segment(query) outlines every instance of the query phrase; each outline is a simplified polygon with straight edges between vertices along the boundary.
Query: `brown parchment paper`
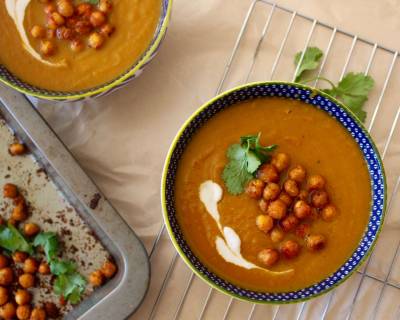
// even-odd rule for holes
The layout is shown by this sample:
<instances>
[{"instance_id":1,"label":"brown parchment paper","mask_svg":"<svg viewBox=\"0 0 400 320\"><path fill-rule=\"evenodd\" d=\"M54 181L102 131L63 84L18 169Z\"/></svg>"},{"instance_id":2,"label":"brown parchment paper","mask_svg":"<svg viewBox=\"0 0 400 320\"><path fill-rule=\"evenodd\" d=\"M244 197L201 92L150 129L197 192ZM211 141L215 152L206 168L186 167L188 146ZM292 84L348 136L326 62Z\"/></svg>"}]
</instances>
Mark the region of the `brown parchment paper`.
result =
<instances>
[{"instance_id":1,"label":"brown parchment paper","mask_svg":"<svg viewBox=\"0 0 400 320\"><path fill-rule=\"evenodd\" d=\"M196 1L174 0L172 20L165 40L157 56L140 77L122 89L106 97L74 103L37 103L40 111L70 149L87 172L95 181L107 197L141 238L149 251L162 223L160 200L160 183L162 167L170 142L185 119L197 108L215 94L242 23L250 4L251 0L206 0ZM400 47L398 32L400 25L400 2L393 0L343 0L331 1L309 0L277 0L281 4L395 49ZM245 82L254 52L255 45L263 28L268 10L259 9L250 23L245 38L223 89ZM168 237L164 234L152 257L152 284L143 305L132 319L147 319L151 313L164 277L175 254ZM153 315L157 319L173 319L190 275L187 268L179 258L175 262L173 271ZM294 37L285 50L275 74L274 79L290 80L293 72L292 58L294 52L302 49L309 26L299 22L295 27ZM274 56L280 45L281 37L271 32L266 38L249 80L267 80ZM199 316L210 288L195 276L180 314L180 319L193 319ZM384 100L388 107L380 112L373 129L373 135L382 151L400 99L399 93ZM332 302L332 307L327 319L341 319L351 300L347 294L356 288L360 278L356 275L340 288ZM373 107L379 97L386 69L391 57L382 54L370 69L380 84L372 94L368 106L370 122ZM395 158L399 159L399 130L395 130L385 162L392 172L387 182L391 191L400 170ZM215 292L211 296L209 305L204 314L204 319L222 319L230 298ZM339 79L348 47L339 45L330 57L325 72L334 80ZM320 319L328 296L324 296L307 305L303 319ZM234 301L226 318L233 319L247 319L252 307L249 303ZM396 291L381 305L387 319L393 318L398 307L400 294ZM398 232L399 216L392 215L383 246L391 245L393 251L396 242L391 237ZM252 319L271 319L274 313L274 307L260 306L255 309ZM302 305L293 305L280 309L278 319L293 319ZM390 256L384 262L384 257L371 264L371 268L384 276L390 261ZM377 299L376 283L359 294L368 303ZM360 53L362 57L350 63L349 69L362 71L369 55ZM282 31L287 27L287 21L278 16L273 28ZM389 87L395 91L395 83L400 84L397 65ZM322 34L315 39L324 49L330 33ZM367 308L360 306L357 312L366 312Z\"/></svg>"}]
</instances>

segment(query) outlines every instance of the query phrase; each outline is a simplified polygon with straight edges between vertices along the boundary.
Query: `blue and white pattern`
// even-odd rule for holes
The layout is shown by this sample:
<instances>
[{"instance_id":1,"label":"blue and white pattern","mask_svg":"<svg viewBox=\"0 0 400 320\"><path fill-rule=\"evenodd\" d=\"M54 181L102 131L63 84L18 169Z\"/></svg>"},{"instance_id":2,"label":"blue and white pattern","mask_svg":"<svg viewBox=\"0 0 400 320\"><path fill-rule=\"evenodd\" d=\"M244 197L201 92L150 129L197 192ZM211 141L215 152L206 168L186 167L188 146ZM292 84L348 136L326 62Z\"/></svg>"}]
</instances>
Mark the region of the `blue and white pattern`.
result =
<instances>
[{"instance_id":1,"label":"blue and white pattern","mask_svg":"<svg viewBox=\"0 0 400 320\"><path fill-rule=\"evenodd\" d=\"M163 26L167 23L167 19L169 19L170 7L172 4L172 0L162 0L162 4L161 15L153 39L148 48L134 64L125 72L116 78L108 82L97 87L81 91L71 92L55 91L43 89L24 82L7 70L4 66L0 64L0 80L17 88L20 90L29 94L44 96L48 99L56 99L59 101L76 101L85 99L85 97L73 98L60 98L63 97L85 95L91 92L93 92L109 86L111 87L96 94L88 95L93 98L103 96L115 91L127 85L131 81L139 76L150 61L155 57L162 42L165 36L166 30L162 35ZM133 69L137 67L139 65L140 65L139 69L123 81L117 85L111 85L120 79L126 76ZM152 51L151 55L145 59L150 50ZM159 44L155 47L152 46L159 40Z\"/></svg>"},{"instance_id":2,"label":"blue and white pattern","mask_svg":"<svg viewBox=\"0 0 400 320\"><path fill-rule=\"evenodd\" d=\"M219 287L222 291L226 291L244 299L250 299L256 302L264 302L279 303L296 302L313 297L326 292L346 278L359 266L362 261L370 252L382 225L386 200L386 187L383 168L378 152L366 131L345 108L318 92L306 87L295 84L267 83L248 85L222 95L216 100L209 104L188 123L181 134L171 154L170 161L166 168L165 182L166 216L172 230L172 235L187 258L198 273ZM194 133L215 114L236 103L262 97L283 97L289 99L294 99L302 101L326 112L338 121L347 129L359 146L363 154L369 170L372 188L372 204L369 222L362 239L352 255L336 272L324 280L314 285L298 291L282 293L262 293L241 288L226 281L207 269L192 252L184 239L175 215L174 196L174 183L179 160L184 150Z\"/></svg>"}]
</instances>

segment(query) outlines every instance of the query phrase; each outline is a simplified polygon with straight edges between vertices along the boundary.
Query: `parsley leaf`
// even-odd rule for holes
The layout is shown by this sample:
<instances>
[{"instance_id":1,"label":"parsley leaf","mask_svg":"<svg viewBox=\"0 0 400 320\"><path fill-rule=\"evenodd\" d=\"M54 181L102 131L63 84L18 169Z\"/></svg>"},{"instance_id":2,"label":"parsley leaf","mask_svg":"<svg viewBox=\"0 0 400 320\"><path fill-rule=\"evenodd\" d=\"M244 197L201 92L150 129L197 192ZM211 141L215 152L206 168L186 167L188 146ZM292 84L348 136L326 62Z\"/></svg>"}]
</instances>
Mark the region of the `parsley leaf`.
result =
<instances>
[{"instance_id":1,"label":"parsley leaf","mask_svg":"<svg viewBox=\"0 0 400 320\"><path fill-rule=\"evenodd\" d=\"M269 153L275 149L277 145L273 145L264 147L259 143L260 134L256 135L244 136L240 138L240 144L234 144L229 147L227 151L227 156L229 161L225 166L222 174L222 178L230 194L237 195L243 192L246 185L253 178L255 173L261 164L269 160Z\"/></svg>"},{"instance_id":2,"label":"parsley leaf","mask_svg":"<svg viewBox=\"0 0 400 320\"><path fill-rule=\"evenodd\" d=\"M62 260L58 259L56 260L52 260L50 263L50 268L51 272L55 275L60 275L70 273L74 273L76 270L76 266L74 262L66 260Z\"/></svg>"},{"instance_id":3,"label":"parsley leaf","mask_svg":"<svg viewBox=\"0 0 400 320\"><path fill-rule=\"evenodd\" d=\"M20 251L28 253L33 255L33 249L31 245L27 241L21 233L13 225L9 224L6 226L0 225L0 247L1 247L11 252Z\"/></svg>"},{"instance_id":4,"label":"parsley leaf","mask_svg":"<svg viewBox=\"0 0 400 320\"><path fill-rule=\"evenodd\" d=\"M50 261L57 255L59 244L57 236L54 232L42 232L35 237L33 244L36 248L38 246L42 246L43 250L44 250L47 260Z\"/></svg>"},{"instance_id":5,"label":"parsley leaf","mask_svg":"<svg viewBox=\"0 0 400 320\"><path fill-rule=\"evenodd\" d=\"M314 70L318 67L323 54L322 50L317 47L307 47L306 51L305 51L303 59L301 62L296 75L295 82L299 82L303 74L303 72L308 71ZM302 55L302 51L301 51L295 54L294 61L296 68L299 63Z\"/></svg>"},{"instance_id":6,"label":"parsley leaf","mask_svg":"<svg viewBox=\"0 0 400 320\"><path fill-rule=\"evenodd\" d=\"M364 104L368 99L368 94L372 89L374 85L374 80L369 76L362 73L354 73L350 72L339 82L337 86L334 86L330 89L325 89L324 92L342 101L363 123L366 118L366 112L362 108Z\"/></svg>"}]
</instances>

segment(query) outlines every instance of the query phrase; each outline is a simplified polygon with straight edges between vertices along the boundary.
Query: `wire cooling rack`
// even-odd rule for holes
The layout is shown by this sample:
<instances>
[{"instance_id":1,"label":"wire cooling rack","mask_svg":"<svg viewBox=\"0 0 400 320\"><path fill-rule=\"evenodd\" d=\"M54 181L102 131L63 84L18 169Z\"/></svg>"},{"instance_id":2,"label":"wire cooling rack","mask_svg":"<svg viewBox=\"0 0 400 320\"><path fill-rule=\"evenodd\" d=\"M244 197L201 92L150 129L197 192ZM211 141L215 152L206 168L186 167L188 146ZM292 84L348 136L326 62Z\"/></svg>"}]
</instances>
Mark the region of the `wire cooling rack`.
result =
<instances>
[{"instance_id":1,"label":"wire cooling rack","mask_svg":"<svg viewBox=\"0 0 400 320\"><path fill-rule=\"evenodd\" d=\"M199 279L187 268L174 250L166 234L165 226L162 227L153 245L150 256L153 267L150 293L135 318L140 319L275 319L400 319L400 216L397 211L400 207L399 195L400 175L400 136L397 124L400 113L400 92L395 85L400 83L398 60L398 52L382 46L265 0L254 0L248 10L225 68L216 93L233 86L246 82L260 80L294 80L298 66L293 66L293 57L296 52L303 51L309 46L317 46L324 50L324 57L316 75L323 75L337 82L349 71L360 72L371 75L375 80L375 89L370 95L366 108L368 115L366 126L376 142L384 160L388 181L388 211L382 234L372 255L350 279L333 291L309 302L280 306L250 304L228 297L209 287ZM320 86L319 81L315 80L311 85Z\"/></svg>"}]
</instances>

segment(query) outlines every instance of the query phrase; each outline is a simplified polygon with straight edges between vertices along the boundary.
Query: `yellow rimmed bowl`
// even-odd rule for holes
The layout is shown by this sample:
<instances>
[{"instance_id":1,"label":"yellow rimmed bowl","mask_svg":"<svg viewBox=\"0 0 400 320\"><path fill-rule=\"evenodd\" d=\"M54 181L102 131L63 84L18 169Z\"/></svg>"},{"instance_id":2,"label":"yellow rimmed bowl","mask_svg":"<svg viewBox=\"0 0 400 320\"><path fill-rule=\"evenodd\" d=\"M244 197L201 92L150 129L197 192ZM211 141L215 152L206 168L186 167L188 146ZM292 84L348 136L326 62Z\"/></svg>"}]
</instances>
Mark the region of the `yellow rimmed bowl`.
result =
<instances>
[{"instance_id":1,"label":"yellow rimmed bowl","mask_svg":"<svg viewBox=\"0 0 400 320\"><path fill-rule=\"evenodd\" d=\"M382 228L386 206L387 190L383 164L378 151L372 139L362 124L347 107L323 92L313 88L299 84L283 82L261 82L243 85L221 94L202 106L187 120L178 133L172 143L164 167L162 179L161 197L164 220L169 234L176 249L187 265L201 278L214 288L228 295L244 300L259 303L274 303L279 304L300 302L316 297L331 290L348 279L367 258L371 252ZM220 277L207 268L195 255L185 241L181 228L176 218L174 188L175 190L175 179L180 159L186 147L197 130L216 114L237 103L264 97L280 97L284 99L299 100L323 111L340 123L347 130L361 150L369 171L371 186L371 206L368 224L358 245L348 260L344 262L334 273L316 284L296 291L276 293L252 291L233 284Z\"/></svg>"},{"instance_id":2,"label":"yellow rimmed bowl","mask_svg":"<svg viewBox=\"0 0 400 320\"><path fill-rule=\"evenodd\" d=\"M0 81L18 91L22 93L42 99L48 100L69 101L74 101L81 100L88 97L98 97L114 91L122 87L140 75L146 66L155 56L166 33L170 18L172 4L172 0L162 0L161 15L155 32L152 40L146 51L140 56L127 71L110 81L93 88L72 92L48 90L37 87L24 82L9 71L4 66L0 64Z\"/></svg>"}]
</instances>

